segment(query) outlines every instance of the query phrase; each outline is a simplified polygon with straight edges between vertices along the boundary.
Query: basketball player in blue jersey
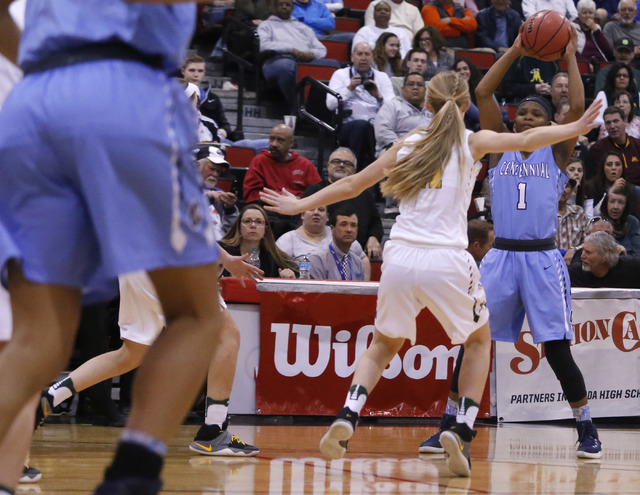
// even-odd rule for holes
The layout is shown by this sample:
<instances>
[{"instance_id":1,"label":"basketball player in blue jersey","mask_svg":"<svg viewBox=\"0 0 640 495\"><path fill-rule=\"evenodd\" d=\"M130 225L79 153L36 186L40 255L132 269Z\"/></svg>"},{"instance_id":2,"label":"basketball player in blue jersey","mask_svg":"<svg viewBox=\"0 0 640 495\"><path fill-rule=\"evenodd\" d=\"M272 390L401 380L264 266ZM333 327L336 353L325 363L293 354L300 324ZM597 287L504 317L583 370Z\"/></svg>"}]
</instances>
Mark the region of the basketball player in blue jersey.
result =
<instances>
[{"instance_id":1,"label":"basketball player in blue jersey","mask_svg":"<svg viewBox=\"0 0 640 495\"><path fill-rule=\"evenodd\" d=\"M491 191L491 207L495 232L494 246L484 258L480 268L490 314L491 335L494 340L517 342L526 313L534 342L542 343L547 360L559 381L577 422L578 438L577 456L581 458L599 458L603 453L597 430L591 419L584 379L571 354L570 343L572 338L570 284L566 265L554 242L557 225L557 205L568 179L565 171L577 139L573 137L566 141L528 153L521 151L504 153L495 167L488 172ZM493 95L509 67L520 55L527 55L518 36L512 47L489 70L477 87L476 93L482 128L499 132L504 129L500 110ZM584 91L575 56L577 35L572 30L572 38L562 59L568 63L570 106L566 122L578 121L584 110ZM552 117L550 105L539 96L530 96L520 101L515 120L515 132L550 125ZM455 372L449 402L438 433L423 442L419 450L423 453L444 453L439 441L441 432L447 430L455 419L457 385Z\"/></svg>"},{"instance_id":2,"label":"basketball player in blue jersey","mask_svg":"<svg viewBox=\"0 0 640 495\"><path fill-rule=\"evenodd\" d=\"M154 283L168 326L149 351L139 369L133 391L132 410L114 459L97 494L147 495L160 492L160 474L168 440L175 434L203 383L208 362L217 343L220 321L217 293L218 254L199 176L190 155L197 138L195 112L178 84L166 75L181 66L195 24L196 4L165 0L158 3L91 0L28 0L18 59L25 75L7 99L0 115L0 220L9 234L0 241L0 270L11 294L14 337L0 355L0 442L4 439L13 420L29 399L58 375L68 361L78 323L82 297L111 296L119 274L145 269ZM0 52L16 58L15 30L4 30L9 0L0 0ZM0 494L13 492L5 485Z\"/></svg>"}]
</instances>

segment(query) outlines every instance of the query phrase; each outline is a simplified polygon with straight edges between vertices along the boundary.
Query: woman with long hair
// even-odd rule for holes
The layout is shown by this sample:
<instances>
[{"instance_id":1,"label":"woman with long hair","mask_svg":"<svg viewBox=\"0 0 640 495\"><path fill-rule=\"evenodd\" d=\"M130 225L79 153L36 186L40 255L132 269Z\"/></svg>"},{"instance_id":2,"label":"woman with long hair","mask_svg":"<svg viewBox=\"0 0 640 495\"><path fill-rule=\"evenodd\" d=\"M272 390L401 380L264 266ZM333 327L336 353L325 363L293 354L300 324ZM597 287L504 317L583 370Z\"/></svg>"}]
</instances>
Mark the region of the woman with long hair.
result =
<instances>
[{"instance_id":1,"label":"woman with long hair","mask_svg":"<svg viewBox=\"0 0 640 495\"><path fill-rule=\"evenodd\" d=\"M377 39L373 54L374 68L382 72L385 72L389 77L402 76L403 72L402 65L402 58L400 54L400 43L398 38L394 33L386 32Z\"/></svg>"},{"instance_id":2,"label":"woman with long hair","mask_svg":"<svg viewBox=\"0 0 640 495\"><path fill-rule=\"evenodd\" d=\"M476 131L479 127L479 112L476 105L475 90L482 77L480 71L477 66L468 59L464 57L461 57L454 63L453 70L466 80L469 87L471 102L470 106L465 115L465 128Z\"/></svg>"},{"instance_id":3,"label":"woman with long hair","mask_svg":"<svg viewBox=\"0 0 640 495\"><path fill-rule=\"evenodd\" d=\"M614 104L615 94L618 91L628 91L632 98L632 105L636 111L638 108L638 81L635 80L633 70L631 66L622 62L615 62L611 67L606 77L603 89L597 93L595 99L604 101L598 122L601 126L604 120L604 110L609 106Z\"/></svg>"},{"instance_id":4,"label":"woman with long hair","mask_svg":"<svg viewBox=\"0 0 640 495\"><path fill-rule=\"evenodd\" d=\"M423 49L427 54L427 67L423 75L426 81L430 80L434 76L438 73L445 71L451 70L454 61L451 54L444 50L445 40L439 31L433 26L425 26L416 33L413 40L413 49Z\"/></svg>"},{"instance_id":5,"label":"woman with long hair","mask_svg":"<svg viewBox=\"0 0 640 495\"><path fill-rule=\"evenodd\" d=\"M262 207L254 204L248 204L241 211L236 221L218 244L230 254L239 256L251 253L255 248L260 260L260 267L266 277L297 278L298 268L293 260L285 253L276 246L274 236L266 213ZM222 276L230 275L226 270Z\"/></svg>"},{"instance_id":6,"label":"woman with long hair","mask_svg":"<svg viewBox=\"0 0 640 495\"><path fill-rule=\"evenodd\" d=\"M576 186L572 194L567 201L567 204L575 204L585 209L585 214L590 217L592 212L592 202L591 204L591 208L588 212L585 206L585 196L584 189L585 191L584 174L584 163L579 157L571 157L567 166L566 172L570 179L576 180Z\"/></svg>"},{"instance_id":7,"label":"woman with long hair","mask_svg":"<svg viewBox=\"0 0 640 495\"><path fill-rule=\"evenodd\" d=\"M626 117L626 131L627 135L636 138L640 138L640 117L636 113L637 107L630 92L626 90L616 90L613 96L613 105L623 110ZM601 139L609 135L604 125L601 125L599 129L598 139Z\"/></svg>"},{"instance_id":8,"label":"woman with long hair","mask_svg":"<svg viewBox=\"0 0 640 495\"><path fill-rule=\"evenodd\" d=\"M637 197L634 186L626 181L623 155L616 151L610 151L604 157L597 168L595 176L587 181L585 185L585 203L591 199L592 205L590 209L592 216L596 216L600 215L601 210L604 198L608 190L614 187L624 187L630 199L630 207L632 212L636 217L638 214L637 201Z\"/></svg>"},{"instance_id":9,"label":"woman with long hair","mask_svg":"<svg viewBox=\"0 0 640 495\"><path fill-rule=\"evenodd\" d=\"M640 256L640 222L637 217L631 214L631 205L634 200L629 197L629 190L621 186L613 186L606 194L602 205L601 212L602 218L610 221L613 226L613 234L617 243L623 246L629 256Z\"/></svg>"},{"instance_id":10,"label":"woman with long hair","mask_svg":"<svg viewBox=\"0 0 640 495\"><path fill-rule=\"evenodd\" d=\"M292 214L353 197L387 177L381 188L384 195L398 198L400 211L384 249L382 276L379 286L374 338L370 346L358 360L347 400L319 445L323 455L338 459L346 453L346 443L353 434L362 408L385 368L407 339L416 343L416 315L427 306L448 334L453 344L464 344L465 349L459 378L460 406L455 425L441 435L442 446L449 455L447 462L451 471L458 476L470 476L469 445L473 435L472 429L488 373L491 340L484 291L479 282L479 273L475 261L467 251L467 211L479 166L478 160L487 153L517 150L531 151L572 138L591 128L599 107L588 110L580 120L566 125L540 127L513 134L482 130L475 134L465 129L463 117L470 104L468 83L453 71L437 74L430 82L426 105L434 117L429 127L420 127L398 142L376 161L360 172L333 183L315 194L299 200L292 194L265 189L260 196L270 210Z\"/></svg>"}]
</instances>

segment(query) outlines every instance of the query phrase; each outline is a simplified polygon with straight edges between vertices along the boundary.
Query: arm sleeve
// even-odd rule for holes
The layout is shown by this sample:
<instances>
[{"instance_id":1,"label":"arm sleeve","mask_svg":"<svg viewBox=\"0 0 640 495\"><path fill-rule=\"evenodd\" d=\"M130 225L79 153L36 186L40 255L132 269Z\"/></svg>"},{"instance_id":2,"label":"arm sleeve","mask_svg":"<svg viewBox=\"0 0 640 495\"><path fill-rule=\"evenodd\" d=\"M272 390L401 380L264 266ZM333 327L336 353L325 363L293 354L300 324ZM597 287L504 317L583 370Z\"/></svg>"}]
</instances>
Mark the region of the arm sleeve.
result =
<instances>
[{"instance_id":1,"label":"arm sleeve","mask_svg":"<svg viewBox=\"0 0 640 495\"><path fill-rule=\"evenodd\" d=\"M309 32L308 34L310 43L309 49L313 55L315 59L322 59L326 56L327 50L325 46L318 40L315 34L311 28L308 28Z\"/></svg>"},{"instance_id":2,"label":"arm sleeve","mask_svg":"<svg viewBox=\"0 0 640 495\"><path fill-rule=\"evenodd\" d=\"M260 41L260 51L272 50L278 53L292 53L292 48L289 42L274 41L274 33L270 22L262 22L258 28L258 33Z\"/></svg>"},{"instance_id":3,"label":"arm sleeve","mask_svg":"<svg viewBox=\"0 0 640 495\"><path fill-rule=\"evenodd\" d=\"M476 20L468 9L463 10L465 14L465 18L461 19L456 17L451 17L451 21L450 26L456 29L462 33L466 33L473 32L477 29L477 22Z\"/></svg>"},{"instance_id":4,"label":"arm sleeve","mask_svg":"<svg viewBox=\"0 0 640 495\"><path fill-rule=\"evenodd\" d=\"M345 73L338 70L332 76L329 82L329 88L341 95L345 102L350 96L352 92L348 88L350 71ZM335 111L338 106L338 100L334 97L327 94L326 101L327 108L331 111Z\"/></svg>"},{"instance_id":5,"label":"arm sleeve","mask_svg":"<svg viewBox=\"0 0 640 495\"><path fill-rule=\"evenodd\" d=\"M266 186L264 178L257 161L254 159L249 168L245 176L243 184L243 191L245 202L251 202L259 199L259 192Z\"/></svg>"},{"instance_id":6,"label":"arm sleeve","mask_svg":"<svg viewBox=\"0 0 640 495\"><path fill-rule=\"evenodd\" d=\"M389 78L384 72L376 76L376 82L378 86L379 92L382 97L384 102L388 102L395 98L395 94L393 90L393 87Z\"/></svg>"},{"instance_id":7,"label":"arm sleeve","mask_svg":"<svg viewBox=\"0 0 640 495\"><path fill-rule=\"evenodd\" d=\"M331 13L326 5L322 4L318 10L319 16L317 17L305 18L305 24L312 27L320 30L324 32L335 29L335 20Z\"/></svg>"},{"instance_id":8,"label":"arm sleeve","mask_svg":"<svg viewBox=\"0 0 640 495\"><path fill-rule=\"evenodd\" d=\"M498 47L493 38L493 28L490 21L490 14L484 11L479 13L476 18L477 24L477 29L475 35L476 47L487 47L497 51Z\"/></svg>"},{"instance_id":9,"label":"arm sleeve","mask_svg":"<svg viewBox=\"0 0 640 495\"><path fill-rule=\"evenodd\" d=\"M371 2L365 11L364 20L364 25L366 26L370 25L374 25L375 23L373 16L374 7L377 2Z\"/></svg>"},{"instance_id":10,"label":"arm sleeve","mask_svg":"<svg viewBox=\"0 0 640 495\"><path fill-rule=\"evenodd\" d=\"M391 101L384 103L377 114L374 123L374 129L376 142L383 148L390 143L397 141L399 137L394 130L396 128L395 107Z\"/></svg>"}]
</instances>

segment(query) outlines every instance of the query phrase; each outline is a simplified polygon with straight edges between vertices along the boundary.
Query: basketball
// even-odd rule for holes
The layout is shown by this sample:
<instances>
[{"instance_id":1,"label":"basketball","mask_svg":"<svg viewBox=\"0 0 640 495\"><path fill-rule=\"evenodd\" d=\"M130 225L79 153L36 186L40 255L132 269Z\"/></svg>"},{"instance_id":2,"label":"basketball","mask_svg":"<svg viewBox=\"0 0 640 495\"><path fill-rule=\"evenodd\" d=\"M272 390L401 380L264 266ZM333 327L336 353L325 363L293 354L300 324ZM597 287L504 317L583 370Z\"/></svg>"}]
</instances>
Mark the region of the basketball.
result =
<instances>
[{"instance_id":1,"label":"basketball","mask_svg":"<svg viewBox=\"0 0 640 495\"><path fill-rule=\"evenodd\" d=\"M571 33L569 20L557 11L549 10L544 10L531 15L525 22L522 31L522 39L524 47L536 58L545 61L551 61L556 60L563 55L565 49L570 39Z\"/></svg>"}]
</instances>

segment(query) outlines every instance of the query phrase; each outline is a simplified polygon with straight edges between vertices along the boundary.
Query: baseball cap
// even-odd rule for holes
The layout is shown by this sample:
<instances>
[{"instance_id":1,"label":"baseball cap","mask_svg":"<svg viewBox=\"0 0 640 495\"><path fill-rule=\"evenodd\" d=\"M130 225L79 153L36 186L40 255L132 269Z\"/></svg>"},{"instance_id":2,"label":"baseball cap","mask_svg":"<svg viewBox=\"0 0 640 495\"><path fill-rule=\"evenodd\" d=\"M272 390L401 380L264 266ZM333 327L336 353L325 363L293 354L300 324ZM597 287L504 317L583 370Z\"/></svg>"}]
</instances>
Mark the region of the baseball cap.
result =
<instances>
[{"instance_id":1,"label":"baseball cap","mask_svg":"<svg viewBox=\"0 0 640 495\"><path fill-rule=\"evenodd\" d=\"M634 47L634 43L631 39L627 37L623 37L616 40L615 40L613 49L614 48L615 50L626 49L632 51L633 51Z\"/></svg>"},{"instance_id":2,"label":"baseball cap","mask_svg":"<svg viewBox=\"0 0 640 495\"><path fill-rule=\"evenodd\" d=\"M221 149L215 146L207 146L202 148L197 152L196 156L197 160L205 158L214 163L223 165L224 169L228 170L230 166L229 162L226 161L225 156Z\"/></svg>"}]
</instances>

